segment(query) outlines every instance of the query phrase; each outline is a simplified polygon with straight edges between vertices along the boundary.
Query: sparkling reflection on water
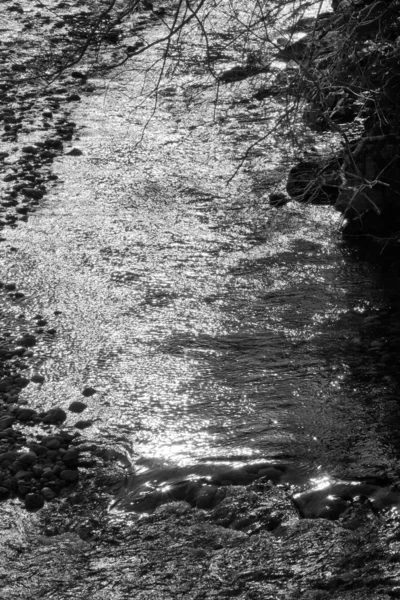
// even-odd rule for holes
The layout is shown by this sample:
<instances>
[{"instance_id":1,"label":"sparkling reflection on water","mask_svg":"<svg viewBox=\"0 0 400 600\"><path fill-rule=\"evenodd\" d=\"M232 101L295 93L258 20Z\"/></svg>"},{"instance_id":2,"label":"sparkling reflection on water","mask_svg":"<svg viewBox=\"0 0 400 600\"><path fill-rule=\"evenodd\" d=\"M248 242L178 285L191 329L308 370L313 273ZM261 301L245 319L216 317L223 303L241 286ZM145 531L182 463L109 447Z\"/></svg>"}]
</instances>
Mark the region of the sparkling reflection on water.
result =
<instances>
[{"instance_id":1,"label":"sparkling reflection on water","mask_svg":"<svg viewBox=\"0 0 400 600\"><path fill-rule=\"evenodd\" d=\"M363 393L351 370L355 360L362 362L356 340L363 318L384 301L375 270L362 263L356 266L342 252L338 235L339 217L332 209L289 205L279 212L267 204L268 183L260 187L260 179L267 172L276 181L283 176L279 168L280 149L265 140L264 156L273 151L273 160L254 173L241 172L228 187L225 178L237 167L236 154L247 142L241 138L239 107L236 133L222 139L217 122L183 111L183 97L177 88L173 101L165 100L156 119L149 124L143 145L136 146L148 117L145 109L130 120L126 90L136 82L124 80L122 85L116 83L109 93L83 103L75 119L88 125L81 133L82 158L66 157L55 166L62 183L26 225L8 233L9 244L18 248L18 261L10 266L3 258L3 268L20 289L33 292L23 303L28 318L39 312L58 328L55 340L39 346L37 352L47 382L39 389L24 392L40 406L57 404L64 407L79 396L84 385L93 385L99 392L88 400L87 416L95 422L84 434L91 440L122 449L135 467L163 480L177 467L201 473L214 465L268 458L296 461L315 468L370 469L388 467L392 457L372 417L359 400ZM203 101L203 113L215 109Z\"/></svg>"}]
</instances>

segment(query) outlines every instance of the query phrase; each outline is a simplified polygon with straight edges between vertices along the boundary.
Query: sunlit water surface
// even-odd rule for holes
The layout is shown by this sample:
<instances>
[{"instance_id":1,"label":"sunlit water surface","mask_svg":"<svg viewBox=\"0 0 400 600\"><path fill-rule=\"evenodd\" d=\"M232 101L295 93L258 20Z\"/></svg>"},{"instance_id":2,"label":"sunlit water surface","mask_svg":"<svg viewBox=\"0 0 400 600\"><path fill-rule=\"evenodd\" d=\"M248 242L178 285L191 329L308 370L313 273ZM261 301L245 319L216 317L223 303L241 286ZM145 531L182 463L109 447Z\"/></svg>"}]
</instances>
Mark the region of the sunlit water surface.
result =
<instances>
[{"instance_id":1,"label":"sunlit water surface","mask_svg":"<svg viewBox=\"0 0 400 600\"><path fill-rule=\"evenodd\" d=\"M331 208L291 205L279 210L269 207L268 196L285 177L284 150L275 139L263 140L254 156L254 169L241 169L229 185L227 180L239 166L239 159L258 129L263 105L256 107L250 122L248 109L231 103L232 85L223 90L221 114L214 115L213 92L206 87L187 103L194 77L185 75L162 95L156 115L148 122L153 104L147 99L138 110L139 79L133 69L111 82L106 90L82 102L74 120L85 124L76 143L83 151L83 157L65 157L54 165L61 182L29 222L6 234L11 246L19 248L12 263L5 244L0 258L6 277L31 294L15 312L23 310L28 317L41 313L58 331L37 346L38 368L46 377L45 385L23 392L39 406L60 405L66 409L88 384L98 391L89 399L85 418L94 420L84 437L121 451L144 481L164 482L182 475L212 473L223 465L265 460L290 462L310 473L363 474L390 470L395 458L388 430L378 424L389 420L385 411L365 402L367 394L372 402L393 392L396 382L390 377L371 383L368 371L373 363L359 334L367 317L388 306L380 271L354 259L344 251L339 235L340 217ZM229 129L221 128L219 116L229 113ZM70 414L68 424L80 418Z\"/></svg>"}]
</instances>

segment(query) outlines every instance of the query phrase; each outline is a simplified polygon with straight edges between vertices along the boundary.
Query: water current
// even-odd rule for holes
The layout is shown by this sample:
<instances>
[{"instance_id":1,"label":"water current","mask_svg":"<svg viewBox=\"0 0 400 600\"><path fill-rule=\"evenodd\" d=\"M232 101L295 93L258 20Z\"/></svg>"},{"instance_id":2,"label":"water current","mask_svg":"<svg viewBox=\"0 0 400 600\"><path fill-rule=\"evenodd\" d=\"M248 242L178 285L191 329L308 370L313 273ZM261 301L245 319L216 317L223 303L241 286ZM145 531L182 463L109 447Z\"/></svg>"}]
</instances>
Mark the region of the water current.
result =
<instances>
[{"instance_id":1,"label":"water current","mask_svg":"<svg viewBox=\"0 0 400 600\"><path fill-rule=\"evenodd\" d=\"M105 82L98 80L98 90L75 111L82 156L66 156L54 164L60 183L25 225L6 233L8 244L2 245L1 266L7 277L28 293L24 309L27 317L40 313L57 328L57 335L38 344L36 369L46 377L45 385L25 391L38 407L68 406L87 385L97 389L84 416L94 424L83 432L86 439L114 451L129 469L127 496L191 476L211 475L226 467L266 461L291 465L292 481L328 476L342 478L396 474L398 437L397 380L381 353L390 331L390 316L398 299L392 276L354 255L340 240L340 216L331 208L289 204L280 210L270 207L267 195L282 185L286 172L286 147L275 138L262 140L241 170L229 182L250 142L263 135L259 125L266 119L262 103L237 103L238 93L245 97L248 83L229 85L220 91L220 104L215 108L215 91L199 73L185 72L160 90L157 110L153 115L154 99L142 95L143 63L138 63Z\"/></svg>"}]
</instances>

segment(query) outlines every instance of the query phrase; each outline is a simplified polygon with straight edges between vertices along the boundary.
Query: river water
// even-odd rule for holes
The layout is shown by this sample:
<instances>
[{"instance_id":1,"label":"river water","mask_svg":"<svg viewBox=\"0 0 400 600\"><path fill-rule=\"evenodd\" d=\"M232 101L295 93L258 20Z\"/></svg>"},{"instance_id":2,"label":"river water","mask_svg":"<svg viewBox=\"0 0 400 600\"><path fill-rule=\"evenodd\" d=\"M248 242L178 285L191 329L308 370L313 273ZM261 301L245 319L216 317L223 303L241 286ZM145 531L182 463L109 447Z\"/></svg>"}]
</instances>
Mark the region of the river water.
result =
<instances>
[{"instance_id":1,"label":"river water","mask_svg":"<svg viewBox=\"0 0 400 600\"><path fill-rule=\"evenodd\" d=\"M267 194L281 188L287 169L287 147L272 136L261 141L241 170L241 157L268 117L264 104L237 101L250 91L248 82L220 87L218 108L207 76L183 68L180 76L162 84L155 114L153 98L143 96L143 73L149 57L105 82L97 81L99 91L82 103L75 113L82 156L66 156L54 165L61 182L27 224L6 235L18 258L11 265L6 254L2 259L7 277L32 294L26 303L28 315L41 314L58 328L56 337L37 350L39 371L47 378L43 387L25 392L40 406L68 406L88 384L98 391L88 402L85 418L93 420L93 427L84 431L87 439L120 452L133 474L127 489L146 488L192 475L211 475L223 467L267 460L294 464L302 477L333 475L341 477L393 474L398 458L390 443L397 433L386 423L392 421L397 382L391 373L377 372L376 353L385 343L387 331L374 333L373 325L380 314L389 315L397 291L379 269L353 256L340 239L340 215L331 208L290 204L281 209L270 208Z\"/></svg>"},{"instance_id":2,"label":"river water","mask_svg":"<svg viewBox=\"0 0 400 600\"><path fill-rule=\"evenodd\" d=\"M82 431L82 440L123 466L127 474L115 508L114 522L122 528L89 535L76 515L86 509L73 504L70 524L56 530L66 505L48 506L42 516L20 517L6 597L21 599L35 596L45 598L164 600L237 597L245 599L326 598L322 595L303 595L305 581L320 577L325 583L336 573L348 573L350 584L392 587L400 555L395 509L387 521L371 512L359 534L323 520L302 526L282 488L269 488L259 501L269 512L280 505L290 524L275 537L249 536L212 516L219 526L204 525L201 511L179 509L136 520L140 500L183 480L215 476L228 469L270 463L285 470L285 484L294 491L320 487L330 481L366 481L387 486L398 479L399 434L397 346L399 342L397 270L376 264L342 242L339 215L331 208L289 204L279 210L268 205L268 193L282 190L290 163L287 144L278 136L264 138L262 125L275 117L280 106L249 100L254 84L247 81L219 87L218 105L208 73L184 64L176 77L162 82L157 105L144 92L155 84L145 69L160 57L158 49L97 85L96 92L81 102L74 115L80 137L72 142L82 150L82 156L64 156L53 164L60 181L27 223L6 231L0 262L5 277L26 293L23 310L27 320L40 313L58 332L53 336L44 336L35 348L35 370L46 376L43 386L30 386L22 393L37 409L58 405L67 409L72 400L81 400L84 386L96 388L83 417L93 424ZM238 488L227 493L238 512L257 492ZM336 599L389 598L351 589ZM4 511L4 528L14 522L16 509L10 506ZM243 570L243 588L231 587L232 573ZM38 538L39 518L54 529ZM233 66L239 57L234 49L221 68ZM242 156L254 140L260 140L242 165ZM67 428L82 418L68 413ZM215 31L215 46L223 40L223 31ZM369 568L360 573L352 559ZM391 534L376 533L388 523ZM166 586L166 571L176 579ZM133 512L134 526L125 530ZM396 494L389 508L399 504ZM14 317L23 309L15 304ZM384 549L390 554L384 567Z\"/></svg>"}]
</instances>

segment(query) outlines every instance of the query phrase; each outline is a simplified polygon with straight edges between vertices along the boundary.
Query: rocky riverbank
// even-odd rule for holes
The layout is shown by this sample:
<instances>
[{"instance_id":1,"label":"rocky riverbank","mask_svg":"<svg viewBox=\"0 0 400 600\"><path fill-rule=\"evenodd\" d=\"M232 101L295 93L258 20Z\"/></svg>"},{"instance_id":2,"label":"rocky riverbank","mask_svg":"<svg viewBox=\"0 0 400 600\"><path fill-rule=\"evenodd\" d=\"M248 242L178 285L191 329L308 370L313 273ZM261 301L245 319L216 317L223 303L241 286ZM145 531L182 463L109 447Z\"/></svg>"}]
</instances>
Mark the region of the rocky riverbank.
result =
<instances>
[{"instance_id":1,"label":"rocky riverbank","mask_svg":"<svg viewBox=\"0 0 400 600\"><path fill-rule=\"evenodd\" d=\"M303 202L331 204L345 216L345 236L362 238L379 244L380 248L397 247L400 228L399 146L400 136L398 112L400 104L399 53L400 26L398 20L399 6L398 2L354 1L332 2L333 13L323 13L312 23L306 23L305 37L286 48L286 60L297 62L300 73L300 86L298 92L309 102L304 117L310 128L320 132L330 132L339 138L342 147L340 151L325 157L315 155L311 163L309 158L297 166L289 176L288 191L293 198Z\"/></svg>"},{"instance_id":2,"label":"rocky riverbank","mask_svg":"<svg viewBox=\"0 0 400 600\"><path fill-rule=\"evenodd\" d=\"M82 97L93 92L95 87L88 81L89 73L106 70L122 56L112 48L122 34L115 24L116 17L104 16L99 7L82 6L80 2L38 3L7 1L1 5L2 38L0 45L1 68L0 99L0 119L2 127L0 150L0 226L2 230L27 222L31 214L46 201L46 194L61 183L52 171L52 162L63 155L78 157L83 153L73 142L79 139L76 123L70 118L73 107ZM92 424L84 420L70 421L74 414L82 412L87 404L77 401L71 402L67 412L56 404L52 407L30 408L29 397L31 386L44 384L45 378L40 372L40 362L35 355L37 344L42 348L51 343L57 333L56 323L60 312L54 310L54 322L50 323L40 314L28 314L25 309L25 298L31 291L18 289L13 281L2 280L0 288L4 303L0 356L0 500L16 495L30 509L39 509L62 490L78 480L79 432ZM0 241L7 246L10 261L14 261L16 248L8 247L4 236ZM88 387L81 392L85 398L96 391ZM104 45L103 52L98 49L99 42ZM123 48L123 56L132 51ZM91 30L95 33L88 39Z\"/></svg>"}]
</instances>

